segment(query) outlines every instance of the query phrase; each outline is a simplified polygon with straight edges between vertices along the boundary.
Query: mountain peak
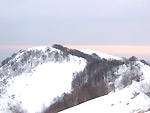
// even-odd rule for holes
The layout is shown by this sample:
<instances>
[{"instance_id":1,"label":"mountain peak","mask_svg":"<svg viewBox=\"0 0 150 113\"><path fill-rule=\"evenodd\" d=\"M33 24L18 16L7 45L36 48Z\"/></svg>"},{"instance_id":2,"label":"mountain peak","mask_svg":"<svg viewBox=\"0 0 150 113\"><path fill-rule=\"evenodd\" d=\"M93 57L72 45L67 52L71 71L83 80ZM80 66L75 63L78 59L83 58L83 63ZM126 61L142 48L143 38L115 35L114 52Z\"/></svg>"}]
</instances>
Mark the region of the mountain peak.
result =
<instances>
[{"instance_id":1,"label":"mountain peak","mask_svg":"<svg viewBox=\"0 0 150 113\"><path fill-rule=\"evenodd\" d=\"M10 57L6 58L8 59L3 65L0 69L0 104L1 108L0 109L0 113L9 113L13 112L13 110L17 109L22 108L20 112L27 111L25 112L31 113L40 112L43 110L42 106L48 107L51 103L54 97L58 95L59 96L65 92L70 92L71 88L72 74L83 70L86 64L86 60L82 58L76 57L78 56L68 55L64 54L63 52L57 49L50 47L42 46L44 47L38 47L30 48L25 50L21 50Z\"/></svg>"}]
</instances>

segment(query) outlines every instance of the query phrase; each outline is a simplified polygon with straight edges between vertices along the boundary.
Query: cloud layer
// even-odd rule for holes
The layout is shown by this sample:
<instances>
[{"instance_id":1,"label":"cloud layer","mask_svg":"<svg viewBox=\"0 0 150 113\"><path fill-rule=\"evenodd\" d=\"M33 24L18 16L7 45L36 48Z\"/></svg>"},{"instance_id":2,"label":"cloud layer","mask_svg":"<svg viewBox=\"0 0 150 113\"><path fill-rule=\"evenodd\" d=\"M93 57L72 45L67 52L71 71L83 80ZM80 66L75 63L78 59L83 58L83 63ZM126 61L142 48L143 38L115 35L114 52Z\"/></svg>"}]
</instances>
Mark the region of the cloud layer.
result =
<instances>
[{"instance_id":1,"label":"cloud layer","mask_svg":"<svg viewBox=\"0 0 150 113\"><path fill-rule=\"evenodd\" d=\"M21 0L23 1L15 0L11 1L7 0L0 0L0 16L1 14L0 23L0 39L1 37L0 45L47 45L57 43L63 44L78 45L115 45L149 45L150 39L150 31L149 33L150 25L150 0L127 0L123 1L119 0L65 0L43 0L45 1L39 0Z\"/></svg>"}]
</instances>

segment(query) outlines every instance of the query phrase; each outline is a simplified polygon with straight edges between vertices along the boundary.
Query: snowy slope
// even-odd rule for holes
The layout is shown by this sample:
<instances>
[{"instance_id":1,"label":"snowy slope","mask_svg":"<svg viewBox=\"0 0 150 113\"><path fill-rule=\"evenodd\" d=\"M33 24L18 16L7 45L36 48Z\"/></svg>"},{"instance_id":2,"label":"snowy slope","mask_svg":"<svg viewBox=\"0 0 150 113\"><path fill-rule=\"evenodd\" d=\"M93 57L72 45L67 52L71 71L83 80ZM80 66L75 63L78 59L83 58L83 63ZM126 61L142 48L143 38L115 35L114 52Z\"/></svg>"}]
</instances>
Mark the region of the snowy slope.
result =
<instances>
[{"instance_id":1,"label":"snowy slope","mask_svg":"<svg viewBox=\"0 0 150 113\"><path fill-rule=\"evenodd\" d=\"M134 81L131 85L123 89L117 90L116 92L112 92L107 95L89 101L81 104L75 107L65 110L59 113L150 113L150 95L149 96L143 92L149 92L149 95L150 93L150 67L140 62L137 62L140 66L143 73L142 77L143 79L139 82ZM121 68L120 72L122 70ZM117 79L116 82L118 82ZM118 73L120 73L119 71Z\"/></svg>"},{"instance_id":2,"label":"snowy slope","mask_svg":"<svg viewBox=\"0 0 150 113\"><path fill-rule=\"evenodd\" d=\"M86 60L82 58L79 58L75 56L69 55L69 58L65 59L61 58L61 56L58 56L60 52L59 50L52 48L47 48L50 49L50 58L46 59L45 60L45 61L41 60L41 55L34 57L33 56L28 59L27 64L23 62L24 63L20 64L20 61L25 52L32 51L33 52L37 51L41 53L41 51L43 55L47 55L48 53L45 54L47 47L36 47L37 48L32 48L28 49L23 52L19 53L13 58L12 58L10 62L15 62L19 64L18 68L24 72L22 74L21 72L17 74L11 67L13 67L13 63L12 66L8 65L4 65L4 66L0 68L1 75L0 84L0 113L12 113L15 108L19 109L20 108L27 112L28 113L32 113L41 112L44 108L48 107L54 98L61 95L65 92L69 92L71 88L71 86L72 76L73 72L78 72L84 69L84 68L86 64ZM57 56L58 61L54 60L56 59L51 57L55 56L53 55ZM28 68L30 68L29 71L25 71L29 69L24 69L24 67ZM42 61L37 64L37 63L36 59L40 61ZM4 80L6 80L7 81L4 87ZM3 69L4 70L5 68L6 72L4 73ZM29 67L30 63L32 66L30 67ZM7 73L7 76L3 75ZM33 67L34 64L35 67ZM14 74L16 75L11 75Z\"/></svg>"},{"instance_id":3,"label":"snowy slope","mask_svg":"<svg viewBox=\"0 0 150 113\"><path fill-rule=\"evenodd\" d=\"M100 58L110 59L121 60L121 58L119 58L119 57L107 54L96 51L88 49L81 49L80 51L87 54L92 55L93 53L97 54Z\"/></svg>"}]
</instances>

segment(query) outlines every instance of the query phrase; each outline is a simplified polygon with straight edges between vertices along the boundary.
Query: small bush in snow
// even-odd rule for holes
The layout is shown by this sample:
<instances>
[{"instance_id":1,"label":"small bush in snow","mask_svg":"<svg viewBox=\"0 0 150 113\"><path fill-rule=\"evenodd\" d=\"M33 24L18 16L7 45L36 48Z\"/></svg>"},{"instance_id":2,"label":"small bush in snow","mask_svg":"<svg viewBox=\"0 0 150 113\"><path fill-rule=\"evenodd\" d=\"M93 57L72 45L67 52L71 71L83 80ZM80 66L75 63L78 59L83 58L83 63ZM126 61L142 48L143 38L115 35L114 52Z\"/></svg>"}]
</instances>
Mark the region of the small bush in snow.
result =
<instances>
[{"instance_id":1,"label":"small bush in snow","mask_svg":"<svg viewBox=\"0 0 150 113\"><path fill-rule=\"evenodd\" d=\"M139 90L150 98L150 83L143 83L140 85L140 89Z\"/></svg>"},{"instance_id":2,"label":"small bush in snow","mask_svg":"<svg viewBox=\"0 0 150 113\"><path fill-rule=\"evenodd\" d=\"M140 94L139 92L135 91L131 94L133 94L133 97L130 99L133 99Z\"/></svg>"}]
</instances>

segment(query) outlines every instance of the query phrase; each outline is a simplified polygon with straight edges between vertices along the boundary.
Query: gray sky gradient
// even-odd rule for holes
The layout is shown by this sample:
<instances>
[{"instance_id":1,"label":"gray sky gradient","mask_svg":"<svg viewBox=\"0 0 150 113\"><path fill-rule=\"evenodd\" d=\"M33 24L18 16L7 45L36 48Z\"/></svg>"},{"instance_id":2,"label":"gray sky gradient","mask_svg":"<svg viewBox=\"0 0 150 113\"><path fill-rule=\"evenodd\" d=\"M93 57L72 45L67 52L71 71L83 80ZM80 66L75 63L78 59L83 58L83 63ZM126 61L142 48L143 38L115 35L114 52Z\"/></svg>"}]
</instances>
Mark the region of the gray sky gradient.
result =
<instances>
[{"instance_id":1,"label":"gray sky gradient","mask_svg":"<svg viewBox=\"0 0 150 113\"><path fill-rule=\"evenodd\" d=\"M0 0L0 45L51 45L57 43L65 45L127 45L150 45L150 0Z\"/></svg>"}]
</instances>

